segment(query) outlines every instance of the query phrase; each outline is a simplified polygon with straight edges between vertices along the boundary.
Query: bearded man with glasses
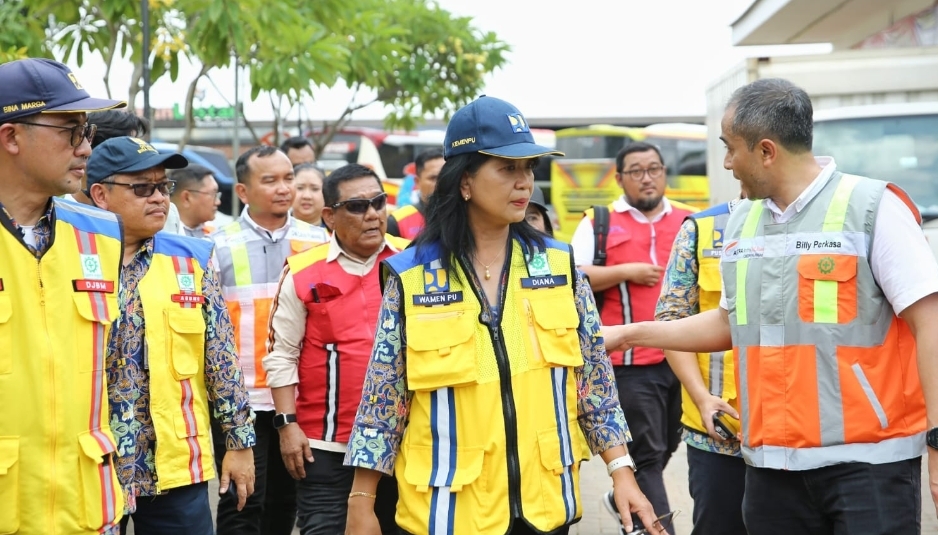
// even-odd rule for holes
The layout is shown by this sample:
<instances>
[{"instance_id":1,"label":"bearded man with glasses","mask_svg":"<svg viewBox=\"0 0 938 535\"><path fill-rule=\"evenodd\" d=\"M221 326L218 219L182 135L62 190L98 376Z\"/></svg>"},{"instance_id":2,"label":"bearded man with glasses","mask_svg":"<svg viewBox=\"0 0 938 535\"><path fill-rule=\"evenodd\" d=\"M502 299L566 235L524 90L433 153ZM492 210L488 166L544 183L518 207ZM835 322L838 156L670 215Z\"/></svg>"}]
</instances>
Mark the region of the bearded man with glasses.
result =
<instances>
[{"instance_id":1,"label":"bearded man with glasses","mask_svg":"<svg viewBox=\"0 0 938 535\"><path fill-rule=\"evenodd\" d=\"M217 416L227 448L220 466L220 488L226 492L232 482L242 505L253 491L254 469L251 447L255 444L253 417L235 352L234 333L215 271L210 264L213 244L203 240L162 232L175 183L167 179L166 170L183 168L189 163L181 154L163 154L141 139L122 136L107 140L94 150L87 164L87 181L90 197L97 206L119 215L125 224L123 266L118 294L121 313L107 351L106 368L118 445L117 471L122 483L129 486L138 506L131 516L137 533L210 535L214 533L208 495L208 481L215 477L209 415L211 410ZM129 518L124 518L121 528L125 533Z\"/></svg>"},{"instance_id":2,"label":"bearded man with glasses","mask_svg":"<svg viewBox=\"0 0 938 535\"><path fill-rule=\"evenodd\" d=\"M616 157L616 180L624 194L609 206L609 231L605 243L606 261L595 266L597 254L593 209L587 211L571 240L576 265L588 276L593 292L601 297L600 316L605 326L652 320L660 293L662 278L674 240L685 218L697 209L665 198L667 169L658 148L651 144L634 142L621 149ZM634 439L628 448L637 466L636 480L656 511L670 511L662 473L680 441L680 418L682 413L680 383L665 360L664 351L638 347L609 353L619 392L619 398ZM611 492L604 497L604 504L612 511ZM673 535L673 526L667 530Z\"/></svg>"},{"instance_id":3,"label":"bearded man with glasses","mask_svg":"<svg viewBox=\"0 0 938 535\"><path fill-rule=\"evenodd\" d=\"M0 65L0 341L0 532L33 535L52 533L89 534L115 534L125 504L113 465L115 442L108 424L110 414L105 396L104 350L111 323L118 314L116 291L122 251L120 222L115 215L55 198L80 189L95 128L87 120L87 112L126 106L124 102L90 97L67 66L47 59L26 59Z\"/></svg>"},{"instance_id":4,"label":"bearded man with glasses","mask_svg":"<svg viewBox=\"0 0 938 535\"><path fill-rule=\"evenodd\" d=\"M409 241L387 235L386 195L378 176L369 168L352 163L334 171L325 179L323 219L334 231L330 242L287 259L271 314L269 353L263 362L275 402L283 463L297 482L297 517L301 535L344 533L354 468L342 465L361 393L373 343L382 297L377 269L380 262L404 249ZM385 476L378 488L375 508L384 534L397 533L394 517L397 498L396 482Z\"/></svg>"}]
</instances>

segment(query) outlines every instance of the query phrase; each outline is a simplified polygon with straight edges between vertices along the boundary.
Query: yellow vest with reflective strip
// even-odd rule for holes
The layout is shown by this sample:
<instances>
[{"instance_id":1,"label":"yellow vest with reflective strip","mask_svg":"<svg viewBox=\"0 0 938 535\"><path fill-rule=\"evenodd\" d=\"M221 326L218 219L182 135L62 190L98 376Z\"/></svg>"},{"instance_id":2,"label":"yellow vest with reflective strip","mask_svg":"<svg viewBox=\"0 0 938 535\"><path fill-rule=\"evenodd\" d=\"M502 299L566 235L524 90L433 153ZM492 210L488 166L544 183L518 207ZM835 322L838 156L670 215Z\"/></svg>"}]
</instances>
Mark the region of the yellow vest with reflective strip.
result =
<instances>
[{"instance_id":1,"label":"yellow vest with reflective strip","mask_svg":"<svg viewBox=\"0 0 938 535\"><path fill-rule=\"evenodd\" d=\"M719 264L722 250L722 237L729 214L728 210L720 210L715 214L710 209L690 217L697 225L697 240L696 253L698 264L699 312L715 309L719 306L721 287ZM702 377L710 393L721 398L738 410L738 404L732 351L710 353L697 353L698 366ZM706 433L700 412L687 390L682 385L682 424L701 433Z\"/></svg>"},{"instance_id":2,"label":"yellow vest with reflective strip","mask_svg":"<svg viewBox=\"0 0 938 535\"><path fill-rule=\"evenodd\" d=\"M56 199L54 241L39 262L8 229L0 228L0 533L72 535L98 533L103 527L115 525L123 513L124 500L113 464L114 441L108 422L109 410L104 364L106 347L113 320L118 316L117 290L122 252L121 235L118 220L110 213Z\"/></svg>"},{"instance_id":3,"label":"yellow vest with reflective strip","mask_svg":"<svg viewBox=\"0 0 938 535\"><path fill-rule=\"evenodd\" d=\"M206 323L203 314L203 304L197 302L202 293L202 283L212 244L201 239L158 233L155 238L153 256L150 267L138 284L145 321L150 394L150 412L156 436L155 478L159 492L209 480L215 477L209 419L210 409L205 378Z\"/></svg>"},{"instance_id":4,"label":"yellow vest with reflective strip","mask_svg":"<svg viewBox=\"0 0 938 535\"><path fill-rule=\"evenodd\" d=\"M520 513L536 530L551 531L582 516L579 492L579 462L591 456L577 419L577 386L574 368L584 364L577 330L580 320L574 303L572 261L566 245L551 241L546 253L550 274L566 283L550 288L526 289L521 286L528 273L519 243L514 243L500 325L491 329L479 321L482 307L461 266L455 268L460 279L448 278L448 291L461 293L462 301L443 306L418 306L413 300L432 294L427 287L447 281L445 271L416 263L416 249L409 249L383 263L399 276L403 286L402 304L406 337L406 368L408 388L413 393L407 426L395 468L399 487L398 524L410 533L499 534L507 533L512 517Z\"/></svg>"}]
</instances>

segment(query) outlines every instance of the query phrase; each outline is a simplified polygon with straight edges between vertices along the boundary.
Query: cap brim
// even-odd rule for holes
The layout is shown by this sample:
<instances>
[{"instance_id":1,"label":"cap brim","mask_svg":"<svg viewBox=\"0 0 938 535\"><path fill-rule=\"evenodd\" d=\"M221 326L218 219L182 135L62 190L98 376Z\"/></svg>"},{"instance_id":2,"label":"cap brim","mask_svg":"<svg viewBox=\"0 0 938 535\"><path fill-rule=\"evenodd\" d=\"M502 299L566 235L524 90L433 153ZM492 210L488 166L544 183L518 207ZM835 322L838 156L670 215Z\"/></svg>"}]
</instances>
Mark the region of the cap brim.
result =
<instances>
[{"instance_id":1,"label":"cap brim","mask_svg":"<svg viewBox=\"0 0 938 535\"><path fill-rule=\"evenodd\" d=\"M182 154L174 153L167 154L165 153L153 154L131 166L117 171L119 173L129 173L147 170L161 165L168 169L180 169L188 166L189 162Z\"/></svg>"},{"instance_id":2,"label":"cap brim","mask_svg":"<svg viewBox=\"0 0 938 535\"><path fill-rule=\"evenodd\" d=\"M90 97L44 110L40 113L67 113L90 112L100 111L112 109L123 108L127 106L126 102L117 100L93 98Z\"/></svg>"},{"instance_id":3,"label":"cap brim","mask_svg":"<svg viewBox=\"0 0 938 535\"><path fill-rule=\"evenodd\" d=\"M518 143L491 149L479 150L478 153L510 159L522 159L538 157L549 155L564 156L562 152L532 143Z\"/></svg>"}]
</instances>

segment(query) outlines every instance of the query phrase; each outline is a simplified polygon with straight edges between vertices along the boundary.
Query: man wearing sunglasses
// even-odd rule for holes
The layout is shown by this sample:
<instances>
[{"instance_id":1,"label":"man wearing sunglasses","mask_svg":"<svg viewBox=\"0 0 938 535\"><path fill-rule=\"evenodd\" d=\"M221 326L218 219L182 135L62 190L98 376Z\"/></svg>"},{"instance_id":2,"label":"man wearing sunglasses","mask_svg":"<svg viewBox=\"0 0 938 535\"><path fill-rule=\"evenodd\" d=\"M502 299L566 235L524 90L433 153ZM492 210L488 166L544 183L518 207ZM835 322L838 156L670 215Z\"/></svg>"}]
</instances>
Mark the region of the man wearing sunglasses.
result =
<instances>
[{"instance_id":1,"label":"man wearing sunglasses","mask_svg":"<svg viewBox=\"0 0 938 535\"><path fill-rule=\"evenodd\" d=\"M110 418L105 393L104 353L107 336L118 311L116 291L122 253L120 221L112 214L54 198L80 189L95 128L87 123L87 112L125 106L125 102L91 98L71 71L61 63L43 59L26 59L0 65L0 340L0 533L38 534L51 533L90 534L115 533L125 505L112 461L115 444L108 422Z\"/></svg>"},{"instance_id":2,"label":"man wearing sunglasses","mask_svg":"<svg viewBox=\"0 0 938 535\"><path fill-rule=\"evenodd\" d=\"M354 469L343 465L347 442L362 393L362 387L372 347L382 298L377 270L381 261L407 247L407 240L386 235L386 195L375 172L361 165L351 164L333 171L325 180L323 219L335 231L330 242L289 258L272 310L269 353L263 362L274 398L283 460L292 477L299 481L297 488L297 521L302 535L344 533ZM377 492L376 510L384 533L397 533L394 520L397 492L393 479L384 478ZM356 499L375 499L364 495Z\"/></svg>"},{"instance_id":3,"label":"man wearing sunglasses","mask_svg":"<svg viewBox=\"0 0 938 535\"><path fill-rule=\"evenodd\" d=\"M175 184L166 177L166 170L185 167L189 162L180 154L162 154L142 139L121 136L107 140L94 150L87 165L87 182L91 199L96 205L119 215L124 223L124 252L119 294L121 314L107 351L106 366L118 444L117 466L122 484L129 485L138 505L132 516L137 533L210 535L214 533L206 483L215 476L209 418L210 411L217 415L227 448L220 470L220 488L225 492L233 482L242 505L253 490L253 419L234 349L234 334L215 271L210 267L211 242L162 232Z\"/></svg>"},{"instance_id":4,"label":"man wearing sunglasses","mask_svg":"<svg viewBox=\"0 0 938 535\"><path fill-rule=\"evenodd\" d=\"M215 241L222 288L232 319L237 328L237 350L254 411L257 416L257 445L253 448L257 478L256 492L240 512L234 496L226 494L219 501L217 516L217 532L233 535L290 535L295 523L295 484L284 467L274 426L274 405L261 361L266 354L269 311L286 258L329 240L324 229L293 218L290 213L295 193L293 166L286 155L275 147L263 145L246 150L237 160L235 192L245 206L239 218L209 236ZM225 444L219 432L215 451L224 451Z\"/></svg>"},{"instance_id":5,"label":"man wearing sunglasses","mask_svg":"<svg viewBox=\"0 0 938 535\"><path fill-rule=\"evenodd\" d=\"M172 205L178 208L183 233L189 237L207 238L210 233L215 230L213 226L207 224L215 219L218 207L221 203L221 192L212 171L206 167L196 164L191 164L184 168L172 171L169 176L176 184L176 188L171 196Z\"/></svg>"}]
</instances>

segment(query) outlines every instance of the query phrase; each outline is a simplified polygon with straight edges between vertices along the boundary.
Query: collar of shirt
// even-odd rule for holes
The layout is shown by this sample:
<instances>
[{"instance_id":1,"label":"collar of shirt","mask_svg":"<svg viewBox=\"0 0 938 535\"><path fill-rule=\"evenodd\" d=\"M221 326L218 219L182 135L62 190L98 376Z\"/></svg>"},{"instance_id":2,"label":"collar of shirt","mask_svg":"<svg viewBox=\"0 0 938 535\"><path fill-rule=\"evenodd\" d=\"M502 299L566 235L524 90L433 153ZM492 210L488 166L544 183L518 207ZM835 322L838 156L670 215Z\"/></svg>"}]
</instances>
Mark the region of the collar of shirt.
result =
<instances>
[{"instance_id":1,"label":"collar of shirt","mask_svg":"<svg viewBox=\"0 0 938 535\"><path fill-rule=\"evenodd\" d=\"M278 230L271 231L261 227L250 217L247 205L242 209L241 217L250 227L263 236L267 236L274 241L278 241L284 238L293 223L293 216L288 214L286 224Z\"/></svg>"},{"instance_id":2,"label":"collar of shirt","mask_svg":"<svg viewBox=\"0 0 938 535\"><path fill-rule=\"evenodd\" d=\"M831 178L836 168L836 163L832 157L822 156L815 157L815 161L823 168L818 175L798 197L784 211L780 209L776 203L770 199L766 199L763 201L766 208L770 210L776 223L783 223L789 221L807 205L821 190Z\"/></svg>"},{"instance_id":3,"label":"collar of shirt","mask_svg":"<svg viewBox=\"0 0 938 535\"><path fill-rule=\"evenodd\" d=\"M671 212L672 208L667 198L663 196L661 201L663 206L662 211L657 214L650 220L640 211L636 208L631 206L626 200L624 194L613 202L613 210L620 213L629 212L635 220L641 223L654 223L660 220Z\"/></svg>"},{"instance_id":4,"label":"collar of shirt","mask_svg":"<svg viewBox=\"0 0 938 535\"><path fill-rule=\"evenodd\" d=\"M51 233L54 226L54 203L50 197L45 212L32 227L36 246L28 245L29 250L39 257L50 247ZM17 237L20 241L26 244L24 231L5 207L0 202L0 224L10 230L13 235Z\"/></svg>"},{"instance_id":5,"label":"collar of shirt","mask_svg":"<svg viewBox=\"0 0 938 535\"><path fill-rule=\"evenodd\" d=\"M400 251L386 240L376 252L364 261L355 258L349 255L342 247L339 243L335 233L330 237L329 248L326 259L329 262L338 261L341 267L348 273L353 274L363 275L371 271L376 261L379 254L386 248L396 253Z\"/></svg>"}]
</instances>

